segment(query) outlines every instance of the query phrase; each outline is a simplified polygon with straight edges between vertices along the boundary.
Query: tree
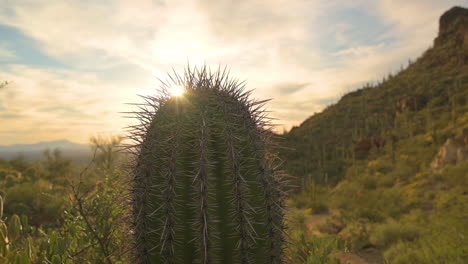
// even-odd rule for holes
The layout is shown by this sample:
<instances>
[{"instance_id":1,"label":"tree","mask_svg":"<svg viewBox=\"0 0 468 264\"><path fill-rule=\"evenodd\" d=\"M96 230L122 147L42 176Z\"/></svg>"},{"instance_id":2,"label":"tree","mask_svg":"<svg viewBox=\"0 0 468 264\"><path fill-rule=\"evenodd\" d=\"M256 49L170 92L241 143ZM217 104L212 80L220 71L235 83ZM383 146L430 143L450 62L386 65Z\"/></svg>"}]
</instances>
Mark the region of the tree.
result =
<instances>
[{"instance_id":1,"label":"tree","mask_svg":"<svg viewBox=\"0 0 468 264\"><path fill-rule=\"evenodd\" d=\"M4 82L0 82L0 89L4 88L5 87L10 83L6 81L2 81Z\"/></svg>"}]
</instances>

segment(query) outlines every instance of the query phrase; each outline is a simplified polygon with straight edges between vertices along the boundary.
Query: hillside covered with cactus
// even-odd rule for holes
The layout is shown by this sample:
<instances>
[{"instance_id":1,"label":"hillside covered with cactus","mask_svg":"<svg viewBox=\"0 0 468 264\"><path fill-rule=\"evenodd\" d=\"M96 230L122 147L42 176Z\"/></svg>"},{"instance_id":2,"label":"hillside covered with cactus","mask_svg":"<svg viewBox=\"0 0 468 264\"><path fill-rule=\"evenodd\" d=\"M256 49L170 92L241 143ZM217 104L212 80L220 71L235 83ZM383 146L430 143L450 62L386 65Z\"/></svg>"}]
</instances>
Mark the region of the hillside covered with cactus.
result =
<instances>
[{"instance_id":1,"label":"hillside covered with cactus","mask_svg":"<svg viewBox=\"0 0 468 264\"><path fill-rule=\"evenodd\" d=\"M425 133L432 133L436 145L442 145L447 135L437 133L453 124L466 113L468 72L468 11L463 8L454 8L443 15L440 20L439 36L435 39L433 47L429 49L418 59L396 74L390 74L378 84L370 84L345 95L335 104L328 107L323 111L310 117L301 124L285 134L285 145L294 149L284 153L288 170L291 174L312 177L315 181L324 182L327 178L329 183L336 183L343 179L349 162L371 158L373 152L396 145L404 139Z\"/></svg>"},{"instance_id":2,"label":"hillside covered with cactus","mask_svg":"<svg viewBox=\"0 0 468 264\"><path fill-rule=\"evenodd\" d=\"M347 244L346 249L361 255L361 263L383 263L384 259L392 263L463 263L468 257L468 230L465 222L468 217L468 10L460 7L454 7L441 16L439 32L433 46L420 57L398 73L384 78L379 84L371 84L343 96L337 103L310 117L299 126L284 134L286 145L292 148L284 151L286 168L297 180L299 188L291 204L304 210L296 213L300 215L305 229L333 239L343 239ZM323 221L309 226L307 218L323 213ZM374 260L365 252L373 252L381 262ZM345 253L341 258L346 259Z\"/></svg>"}]
</instances>

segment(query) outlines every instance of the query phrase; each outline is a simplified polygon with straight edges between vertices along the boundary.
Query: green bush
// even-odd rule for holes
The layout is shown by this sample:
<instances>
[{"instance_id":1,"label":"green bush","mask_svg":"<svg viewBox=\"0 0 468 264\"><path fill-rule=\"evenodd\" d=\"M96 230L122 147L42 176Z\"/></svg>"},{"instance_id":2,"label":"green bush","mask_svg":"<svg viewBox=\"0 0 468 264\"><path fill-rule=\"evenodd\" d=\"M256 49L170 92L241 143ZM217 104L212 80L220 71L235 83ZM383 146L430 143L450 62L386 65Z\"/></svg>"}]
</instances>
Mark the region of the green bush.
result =
<instances>
[{"instance_id":1,"label":"green bush","mask_svg":"<svg viewBox=\"0 0 468 264\"><path fill-rule=\"evenodd\" d=\"M468 257L468 247L465 242L464 244L457 245L453 243L453 239L446 240L445 238L440 239L428 240L420 240L412 242L399 241L387 250L384 253L385 260L391 264L405 264L409 263L428 264L450 263L451 264L465 264Z\"/></svg>"},{"instance_id":2,"label":"green bush","mask_svg":"<svg viewBox=\"0 0 468 264\"><path fill-rule=\"evenodd\" d=\"M355 219L365 218L373 222L381 222L388 218L396 218L408 211L409 208L406 202L403 198L403 193L401 189L397 187L387 188L377 188L373 190L366 189L361 182L344 180L333 190L333 195L330 200L333 207L340 209L342 214L348 218Z\"/></svg>"},{"instance_id":3,"label":"green bush","mask_svg":"<svg viewBox=\"0 0 468 264\"><path fill-rule=\"evenodd\" d=\"M301 230L306 228L306 223L308 218L310 217L311 211L310 209L303 209L291 208L288 212L286 217L288 221L296 230L301 229Z\"/></svg>"},{"instance_id":4,"label":"green bush","mask_svg":"<svg viewBox=\"0 0 468 264\"><path fill-rule=\"evenodd\" d=\"M465 186L468 181L468 161L464 161L456 166L451 167L447 169L447 170L443 172L443 179L448 188L451 188Z\"/></svg>"},{"instance_id":5,"label":"green bush","mask_svg":"<svg viewBox=\"0 0 468 264\"><path fill-rule=\"evenodd\" d=\"M115 153L115 144L109 148L97 150L96 161L85 170L77 170L76 166L61 161L61 157L57 155L45 161L39 161L33 165L24 162L20 159L13 160L14 167L9 162L0 160L0 171L8 171L8 176L0 180L0 263L13 264L31 264L35 263L68 264L77 263L116 264L129 263L126 246L128 238L127 226L121 223L127 213L128 208L120 203L126 198L123 185L120 181L125 179L121 165L105 163L98 157L103 156L115 158L121 154ZM75 179L74 189L65 181ZM16 183L11 185L5 180L9 177ZM69 178L63 177L65 171L73 175ZM109 144L98 140L93 144ZM55 171L54 175L47 175L51 170ZM82 178L87 184L80 181Z\"/></svg>"},{"instance_id":6,"label":"green bush","mask_svg":"<svg viewBox=\"0 0 468 264\"><path fill-rule=\"evenodd\" d=\"M376 226L369 238L371 243L376 246L380 248L387 248L396 243L400 241L413 241L417 239L420 235L421 231L417 225L409 223L401 223L394 221L390 221L386 223Z\"/></svg>"},{"instance_id":7,"label":"green bush","mask_svg":"<svg viewBox=\"0 0 468 264\"><path fill-rule=\"evenodd\" d=\"M301 209L293 208L286 214L289 243L286 252L286 258L290 260L290 263L321 264L338 264L339 262L333 255L334 249L340 249L344 247L344 243L342 239L329 237L318 237L312 234L312 232L308 229L307 224L312 212L311 208L305 209Z\"/></svg>"},{"instance_id":8,"label":"green bush","mask_svg":"<svg viewBox=\"0 0 468 264\"><path fill-rule=\"evenodd\" d=\"M363 175L359 180L362 185L365 189L372 190L376 189L377 187L378 179L374 176L376 175L371 175L365 174L367 175Z\"/></svg>"},{"instance_id":9,"label":"green bush","mask_svg":"<svg viewBox=\"0 0 468 264\"><path fill-rule=\"evenodd\" d=\"M340 264L339 260L333 256L333 251L336 249L342 249L344 246L344 242L340 239L322 237L318 237L308 233L293 231L291 233L292 237L292 241L288 249L288 257L293 263L316 264Z\"/></svg>"},{"instance_id":10,"label":"green bush","mask_svg":"<svg viewBox=\"0 0 468 264\"><path fill-rule=\"evenodd\" d=\"M336 218L332 217L333 218L328 218L324 223L320 224L317 226L318 230L322 233L331 234L337 234L342 230L345 228L345 224L343 222Z\"/></svg>"},{"instance_id":11,"label":"green bush","mask_svg":"<svg viewBox=\"0 0 468 264\"><path fill-rule=\"evenodd\" d=\"M291 205L297 208L306 208L310 209L313 214L327 213L329 209L327 202L329 195L329 188L312 182L308 183L304 183L303 191L299 193L294 195L290 200Z\"/></svg>"},{"instance_id":12,"label":"green bush","mask_svg":"<svg viewBox=\"0 0 468 264\"><path fill-rule=\"evenodd\" d=\"M28 215L31 219L31 223L36 225L55 224L60 218L66 202L63 198L62 194L52 189L51 184L46 181L40 180L36 182L30 182L20 183L6 190L5 205L5 212L9 214L13 214L15 213Z\"/></svg>"},{"instance_id":13,"label":"green bush","mask_svg":"<svg viewBox=\"0 0 468 264\"><path fill-rule=\"evenodd\" d=\"M349 223L338 235L345 243L345 247L346 251L357 251L370 246L369 237L370 222L365 219L360 219Z\"/></svg>"}]
</instances>

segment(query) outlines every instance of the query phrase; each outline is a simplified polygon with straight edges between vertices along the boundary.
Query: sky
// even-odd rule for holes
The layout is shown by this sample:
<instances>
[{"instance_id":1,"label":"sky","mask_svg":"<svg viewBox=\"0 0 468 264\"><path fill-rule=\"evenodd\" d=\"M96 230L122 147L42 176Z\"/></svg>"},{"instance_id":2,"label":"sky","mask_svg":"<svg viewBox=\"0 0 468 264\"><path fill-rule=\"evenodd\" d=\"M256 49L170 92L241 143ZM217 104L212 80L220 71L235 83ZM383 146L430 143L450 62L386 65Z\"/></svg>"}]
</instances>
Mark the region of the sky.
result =
<instances>
[{"instance_id":1,"label":"sky","mask_svg":"<svg viewBox=\"0 0 468 264\"><path fill-rule=\"evenodd\" d=\"M123 135L125 127L135 122L131 119L124 118L122 112L134 110L127 103L141 103L140 95L153 95L159 85L158 78L164 78L171 69L182 73L187 64L197 66L206 65L214 69L221 65L229 68L231 77L247 81L247 89L255 89L252 97L258 99L272 98L267 106L280 131L299 124L308 117L335 102L343 95L367 83L376 81L406 65L409 59L415 59L431 46L438 31L438 19L443 12L456 5L468 8L468 0L248 0L170 0L0 0L0 83L7 80L10 84L0 89L0 145L25 144L64 139L85 144L91 136Z\"/></svg>"}]
</instances>

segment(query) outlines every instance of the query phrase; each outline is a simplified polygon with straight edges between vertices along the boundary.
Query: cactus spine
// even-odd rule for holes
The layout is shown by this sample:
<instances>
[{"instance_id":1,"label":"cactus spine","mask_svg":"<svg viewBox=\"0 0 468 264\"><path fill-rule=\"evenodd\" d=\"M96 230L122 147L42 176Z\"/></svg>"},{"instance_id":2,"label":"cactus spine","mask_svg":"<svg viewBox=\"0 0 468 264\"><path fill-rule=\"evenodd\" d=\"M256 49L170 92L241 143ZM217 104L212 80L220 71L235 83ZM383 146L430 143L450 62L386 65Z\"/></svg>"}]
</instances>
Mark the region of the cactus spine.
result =
<instances>
[{"instance_id":1,"label":"cactus spine","mask_svg":"<svg viewBox=\"0 0 468 264\"><path fill-rule=\"evenodd\" d=\"M244 84L228 78L226 70L213 73L204 67L200 70L187 68L182 77L175 74L167 82L163 82L158 97L145 97L146 105L139 105L140 111L136 113L142 125L132 128L131 138L135 141L132 186L133 230L135 237L135 257L138 262L147 264L166 263L283 263L284 226L283 219L284 194L283 189L283 173L277 169L278 159L275 154L269 153L274 147L268 119L262 109L265 101L253 101L248 98L251 91L244 91ZM184 95L179 97L169 96L169 89L174 85L182 86L185 90Z\"/></svg>"}]
</instances>

